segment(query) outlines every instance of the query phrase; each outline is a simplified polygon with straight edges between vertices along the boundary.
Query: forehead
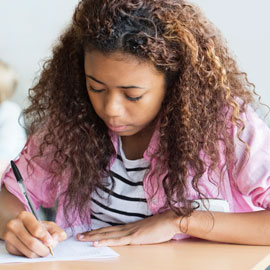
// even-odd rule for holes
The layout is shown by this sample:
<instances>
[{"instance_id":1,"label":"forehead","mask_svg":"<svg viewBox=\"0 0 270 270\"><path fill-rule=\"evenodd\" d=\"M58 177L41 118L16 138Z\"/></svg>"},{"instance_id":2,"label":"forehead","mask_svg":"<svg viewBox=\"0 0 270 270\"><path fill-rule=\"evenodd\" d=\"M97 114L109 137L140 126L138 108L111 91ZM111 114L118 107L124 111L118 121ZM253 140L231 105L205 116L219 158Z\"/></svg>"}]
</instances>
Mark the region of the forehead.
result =
<instances>
[{"instance_id":1,"label":"forehead","mask_svg":"<svg viewBox=\"0 0 270 270\"><path fill-rule=\"evenodd\" d=\"M163 73L157 70L151 61L143 60L136 56L120 52L108 53L105 54L96 50L88 52L87 50L85 53L84 63L86 75L98 76L97 80L106 80L112 78L116 79L123 81L127 81L131 80L142 81L154 80L160 77L164 77Z\"/></svg>"}]
</instances>

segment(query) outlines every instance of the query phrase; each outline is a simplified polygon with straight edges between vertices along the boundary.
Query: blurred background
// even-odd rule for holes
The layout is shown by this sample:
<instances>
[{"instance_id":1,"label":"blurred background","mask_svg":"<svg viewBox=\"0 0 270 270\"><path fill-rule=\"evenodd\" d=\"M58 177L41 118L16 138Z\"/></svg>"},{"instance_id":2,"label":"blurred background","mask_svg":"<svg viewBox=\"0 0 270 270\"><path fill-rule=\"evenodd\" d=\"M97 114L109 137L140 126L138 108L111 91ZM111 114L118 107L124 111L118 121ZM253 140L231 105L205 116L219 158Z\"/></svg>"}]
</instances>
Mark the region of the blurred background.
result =
<instances>
[{"instance_id":1,"label":"blurred background","mask_svg":"<svg viewBox=\"0 0 270 270\"><path fill-rule=\"evenodd\" d=\"M22 107L26 106L28 89L32 86L33 80L39 73L42 66L43 60L50 57L51 49L61 31L67 26L71 19L74 8L79 0L26 0L22 1L18 0L0 0L0 59L8 63L14 69L17 74L18 80L17 90L11 99Z\"/></svg>"},{"instance_id":2,"label":"blurred background","mask_svg":"<svg viewBox=\"0 0 270 270\"><path fill-rule=\"evenodd\" d=\"M52 47L61 31L67 26L70 21L73 10L79 0L48 0L44 1L28 0L21 1L17 0L0 0L0 59L8 63L16 72L18 76L18 85L17 90L12 99L21 107L25 107L27 103L27 95L28 89L32 86L34 78L39 74L44 59L48 58ZM251 82L255 83L257 91L262 97L263 102L270 105L270 84L268 80L270 76L269 66L270 60L270 17L269 13L270 9L270 0L228 0L224 1L210 0L193 0L193 2L199 5L210 19L216 24L226 38L231 49L237 57L240 66L242 70L248 72L248 77Z\"/></svg>"}]
</instances>

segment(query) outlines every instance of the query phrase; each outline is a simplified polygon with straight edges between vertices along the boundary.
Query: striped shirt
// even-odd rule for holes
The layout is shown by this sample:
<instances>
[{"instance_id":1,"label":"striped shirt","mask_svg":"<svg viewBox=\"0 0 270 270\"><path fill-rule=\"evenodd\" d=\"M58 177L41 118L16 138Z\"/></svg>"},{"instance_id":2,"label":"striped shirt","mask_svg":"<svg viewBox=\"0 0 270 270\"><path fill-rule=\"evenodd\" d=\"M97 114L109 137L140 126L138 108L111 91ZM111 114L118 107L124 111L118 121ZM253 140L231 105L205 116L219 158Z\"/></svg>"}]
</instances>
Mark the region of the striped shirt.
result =
<instances>
[{"instance_id":1,"label":"striped shirt","mask_svg":"<svg viewBox=\"0 0 270 270\"><path fill-rule=\"evenodd\" d=\"M146 173L148 172L149 164L145 159L128 160L125 155L122 148L121 140L119 137L119 147L117 156L110 170L110 176L104 180L106 184L103 189L97 189L97 191L92 194L91 205L91 213L92 229L95 229L112 225L121 225L139 220L152 215L151 211L149 209L145 196L143 186L143 180Z\"/></svg>"}]
</instances>

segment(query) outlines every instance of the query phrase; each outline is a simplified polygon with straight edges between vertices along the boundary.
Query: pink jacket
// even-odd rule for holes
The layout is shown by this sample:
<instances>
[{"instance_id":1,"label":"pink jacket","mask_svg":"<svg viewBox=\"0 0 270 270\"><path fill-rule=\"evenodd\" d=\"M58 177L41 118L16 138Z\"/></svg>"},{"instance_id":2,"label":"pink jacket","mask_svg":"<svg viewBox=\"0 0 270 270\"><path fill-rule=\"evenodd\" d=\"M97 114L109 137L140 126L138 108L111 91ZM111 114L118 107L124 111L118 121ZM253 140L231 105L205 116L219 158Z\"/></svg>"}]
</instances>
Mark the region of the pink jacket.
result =
<instances>
[{"instance_id":1,"label":"pink jacket","mask_svg":"<svg viewBox=\"0 0 270 270\"><path fill-rule=\"evenodd\" d=\"M217 174L213 177L217 184L216 185L210 182L206 171L202 177L199 186L201 190L209 199L214 198L223 199L227 201L231 212L246 212L264 209L270 209L270 130L263 121L259 119L256 113L249 107L247 111L243 116L246 126L242 137L248 144L250 148L250 156L247 162L244 157L244 146L237 139L235 142L236 164L231 168L225 172L222 184L219 183L219 175ZM49 189L49 184L52 176L46 171L47 163L45 159L36 160L34 164L35 171L27 171L26 167L27 165L26 159L30 157L37 147L35 142L36 138L31 138L26 144L23 150L15 162L20 170L31 197L37 209L41 205L44 207L52 207L57 199L57 192L53 195ZM165 201L164 189L160 188L154 197L150 182L147 177L144 182L144 186L145 194L149 207L153 214L156 214L163 205ZM25 202L11 169L8 167L1 180L1 185L4 183L8 190L16 196L25 204ZM151 154L157 146L158 136L158 131L155 131L148 147L144 154L144 158L149 161ZM58 207L56 219L57 224L63 228L67 228L63 213L63 201L60 199L58 203ZM188 193L189 199L194 200L199 198L190 183L191 177L188 182ZM83 231L83 227L77 215L74 227L81 228L74 231ZM117 136L112 134L112 142L117 150ZM65 186L62 183L64 179L60 179L58 192ZM233 127L231 131L233 137L236 138L236 129ZM222 148L220 152L221 161L225 162ZM156 188L158 183L154 183Z\"/></svg>"}]
</instances>

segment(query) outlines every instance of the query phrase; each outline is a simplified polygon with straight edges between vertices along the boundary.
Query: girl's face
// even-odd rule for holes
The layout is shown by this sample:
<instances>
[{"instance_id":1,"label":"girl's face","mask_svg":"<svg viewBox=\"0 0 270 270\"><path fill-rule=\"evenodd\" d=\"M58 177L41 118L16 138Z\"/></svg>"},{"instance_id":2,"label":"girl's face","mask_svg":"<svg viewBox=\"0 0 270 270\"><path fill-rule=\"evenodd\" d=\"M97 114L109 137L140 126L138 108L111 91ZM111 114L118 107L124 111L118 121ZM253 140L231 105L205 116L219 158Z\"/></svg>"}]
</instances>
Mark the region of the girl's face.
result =
<instances>
[{"instance_id":1,"label":"girl's face","mask_svg":"<svg viewBox=\"0 0 270 270\"><path fill-rule=\"evenodd\" d=\"M98 51L85 52L85 72L87 89L90 100L97 115L105 122L109 129L121 136L130 136L144 130L152 122L159 112L165 93L165 77L163 73L158 72L151 62L143 62L134 56L117 52L109 54L104 54Z\"/></svg>"}]
</instances>

